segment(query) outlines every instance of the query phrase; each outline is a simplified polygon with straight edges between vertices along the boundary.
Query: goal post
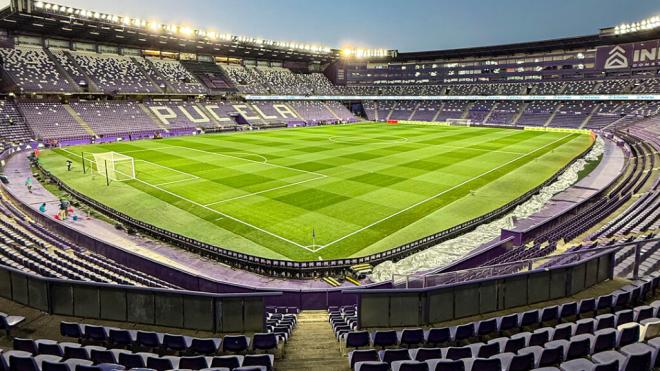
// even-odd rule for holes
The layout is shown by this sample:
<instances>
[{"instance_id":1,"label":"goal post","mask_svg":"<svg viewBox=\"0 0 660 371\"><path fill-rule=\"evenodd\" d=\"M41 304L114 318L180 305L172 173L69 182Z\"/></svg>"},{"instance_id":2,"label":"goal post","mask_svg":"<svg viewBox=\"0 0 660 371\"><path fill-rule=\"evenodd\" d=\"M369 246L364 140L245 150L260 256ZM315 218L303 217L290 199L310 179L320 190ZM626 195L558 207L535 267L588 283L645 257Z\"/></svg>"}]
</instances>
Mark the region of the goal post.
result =
<instances>
[{"instance_id":1,"label":"goal post","mask_svg":"<svg viewBox=\"0 0 660 371\"><path fill-rule=\"evenodd\" d=\"M91 160L88 156L84 157L89 165L90 173L94 173L95 172L113 181L125 181L135 179L135 169L134 158L132 157L115 152L107 152L103 153L91 153Z\"/></svg>"},{"instance_id":2,"label":"goal post","mask_svg":"<svg viewBox=\"0 0 660 371\"><path fill-rule=\"evenodd\" d=\"M453 118L449 118L445 121L451 126L467 126L467 127L471 126L471 122L472 123L470 119Z\"/></svg>"}]
</instances>

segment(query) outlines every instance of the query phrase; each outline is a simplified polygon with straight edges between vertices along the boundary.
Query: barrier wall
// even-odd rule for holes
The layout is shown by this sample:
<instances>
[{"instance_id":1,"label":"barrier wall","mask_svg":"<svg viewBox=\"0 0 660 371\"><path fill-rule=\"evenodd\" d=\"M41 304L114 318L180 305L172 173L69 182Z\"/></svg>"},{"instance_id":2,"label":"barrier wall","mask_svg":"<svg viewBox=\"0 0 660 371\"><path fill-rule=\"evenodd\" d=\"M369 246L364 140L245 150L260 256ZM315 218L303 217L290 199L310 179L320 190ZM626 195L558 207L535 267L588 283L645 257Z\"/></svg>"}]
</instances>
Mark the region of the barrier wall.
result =
<instances>
[{"instance_id":1,"label":"barrier wall","mask_svg":"<svg viewBox=\"0 0 660 371\"><path fill-rule=\"evenodd\" d=\"M134 323L222 333L236 333L260 332L264 330L265 309L264 298L281 296L279 292L262 293L212 294L197 292L137 287L45 278L33 275L0 265L0 296L24 305L52 314L94 319Z\"/></svg>"},{"instance_id":2,"label":"barrier wall","mask_svg":"<svg viewBox=\"0 0 660 371\"><path fill-rule=\"evenodd\" d=\"M606 251L572 264L520 273L424 289L402 289L356 290L351 292L358 295L359 321L362 328L430 325L436 323L552 300L572 295L582 290L613 277L614 261L616 249Z\"/></svg>"}]
</instances>

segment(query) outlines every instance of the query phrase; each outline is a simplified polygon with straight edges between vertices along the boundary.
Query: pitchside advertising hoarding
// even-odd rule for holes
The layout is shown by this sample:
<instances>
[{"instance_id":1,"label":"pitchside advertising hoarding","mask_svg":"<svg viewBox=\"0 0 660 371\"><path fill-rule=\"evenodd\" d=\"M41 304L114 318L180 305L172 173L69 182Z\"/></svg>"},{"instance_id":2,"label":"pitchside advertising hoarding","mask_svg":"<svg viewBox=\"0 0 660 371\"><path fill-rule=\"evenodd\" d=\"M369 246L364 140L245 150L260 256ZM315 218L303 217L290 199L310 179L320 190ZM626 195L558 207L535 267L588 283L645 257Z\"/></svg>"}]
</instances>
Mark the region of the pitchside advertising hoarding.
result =
<instances>
[{"instance_id":1,"label":"pitchside advertising hoarding","mask_svg":"<svg viewBox=\"0 0 660 371\"><path fill-rule=\"evenodd\" d=\"M610 46L598 47L596 54L596 69L605 70L611 70L637 68L651 67L660 66L660 40L654 40L642 42L614 45Z\"/></svg>"}]
</instances>

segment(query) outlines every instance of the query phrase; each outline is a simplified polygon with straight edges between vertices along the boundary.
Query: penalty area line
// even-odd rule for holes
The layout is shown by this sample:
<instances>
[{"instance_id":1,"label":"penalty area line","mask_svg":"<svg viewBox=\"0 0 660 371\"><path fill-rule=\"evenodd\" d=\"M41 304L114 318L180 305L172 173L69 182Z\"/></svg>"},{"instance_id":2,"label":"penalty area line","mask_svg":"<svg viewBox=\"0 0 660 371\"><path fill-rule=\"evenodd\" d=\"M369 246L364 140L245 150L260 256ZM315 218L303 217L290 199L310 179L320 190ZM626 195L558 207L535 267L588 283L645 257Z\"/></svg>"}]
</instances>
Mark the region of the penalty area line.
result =
<instances>
[{"instance_id":1,"label":"penalty area line","mask_svg":"<svg viewBox=\"0 0 660 371\"><path fill-rule=\"evenodd\" d=\"M131 179L156 189L162 192L170 195L190 203L194 205L226 218L254 229L271 236L306 250L311 252L315 252L314 250L310 249L306 246L264 229L227 214L211 208L200 203L187 198L156 185L137 178ZM65 149L63 150L69 153L76 155L76 154Z\"/></svg>"}]
</instances>

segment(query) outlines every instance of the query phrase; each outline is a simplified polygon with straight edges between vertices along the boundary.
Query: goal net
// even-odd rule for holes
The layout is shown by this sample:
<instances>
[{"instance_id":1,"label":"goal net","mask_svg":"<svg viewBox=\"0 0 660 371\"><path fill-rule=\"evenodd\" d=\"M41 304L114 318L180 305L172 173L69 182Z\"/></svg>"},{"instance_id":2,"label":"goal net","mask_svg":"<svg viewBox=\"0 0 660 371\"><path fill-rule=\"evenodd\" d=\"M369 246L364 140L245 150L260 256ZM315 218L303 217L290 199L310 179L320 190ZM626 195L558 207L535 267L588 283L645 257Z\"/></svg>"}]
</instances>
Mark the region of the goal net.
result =
<instances>
[{"instance_id":1,"label":"goal net","mask_svg":"<svg viewBox=\"0 0 660 371\"><path fill-rule=\"evenodd\" d=\"M96 172L105 177L106 175L110 180L117 181L123 181L135 179L135 169L133 157L114 152L106 152L104 153L93 153L93 160L91 165L91 169Z\"/></svg>"},{"instance_id":2,"label":"goal net","mask_svg":"<svg viewBox=\"0 0 660 371\"><path fill-rule=\"evenodd\" d=\"M471 124L471 120L469 119L449 118L445 121L451 126L468 126L468 128Z\"/></svg>"}]
</instances>

